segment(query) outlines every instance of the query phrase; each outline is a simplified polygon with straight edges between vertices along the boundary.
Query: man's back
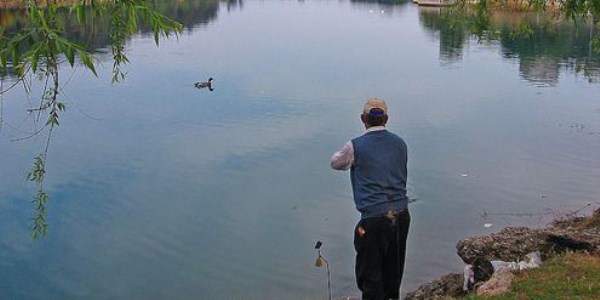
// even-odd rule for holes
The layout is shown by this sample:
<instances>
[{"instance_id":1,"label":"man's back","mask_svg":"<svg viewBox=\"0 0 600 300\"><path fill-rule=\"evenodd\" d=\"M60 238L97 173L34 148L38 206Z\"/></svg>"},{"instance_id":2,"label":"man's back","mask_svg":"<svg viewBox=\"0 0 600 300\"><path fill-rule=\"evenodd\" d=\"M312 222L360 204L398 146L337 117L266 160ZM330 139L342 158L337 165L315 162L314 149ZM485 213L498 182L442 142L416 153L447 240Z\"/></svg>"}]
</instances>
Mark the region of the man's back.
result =
<instances>
[{"instance_id":1,"label":"man's back","mask_svg":"<svg viewBox=\"0 0 600 300\"><path fill-rule=\"evenodd\" d=\"M383 214L390 210L394 211L406 208L408 203L406 192L407 170L407 147L404 141L396 135L386 130L369 131L363 135L352 140L354 151L354 162L351 168L351 179L356 207L360 211L363 218L371 217Z\"/></svg>"}]
</instances>

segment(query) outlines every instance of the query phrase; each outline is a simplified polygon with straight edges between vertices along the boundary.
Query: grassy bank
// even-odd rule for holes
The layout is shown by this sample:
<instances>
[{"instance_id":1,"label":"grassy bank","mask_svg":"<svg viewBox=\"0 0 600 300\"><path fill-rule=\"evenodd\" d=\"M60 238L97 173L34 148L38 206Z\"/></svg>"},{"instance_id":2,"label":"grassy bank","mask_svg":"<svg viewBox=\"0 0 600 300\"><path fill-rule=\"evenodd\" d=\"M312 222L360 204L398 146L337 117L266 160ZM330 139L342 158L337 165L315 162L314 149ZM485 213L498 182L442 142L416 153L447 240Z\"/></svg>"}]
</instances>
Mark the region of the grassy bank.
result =
<instances>
[{"instance_id":1,"label":"grassy bank","mask_svg":"<svg viewBox=\"0 0 600 300\"><path fill-rule=\"evenodd\" d=\"M520 272L516 274L515 278L512 282L510 291L503 295L491 297L471 296L463 298L471 300L489 299L494 300L517 299L600 299L600 256L595 256L582 253L568 253L568 254L556 257L546 262L539 268Z\"/></svg>"}]
</instances>

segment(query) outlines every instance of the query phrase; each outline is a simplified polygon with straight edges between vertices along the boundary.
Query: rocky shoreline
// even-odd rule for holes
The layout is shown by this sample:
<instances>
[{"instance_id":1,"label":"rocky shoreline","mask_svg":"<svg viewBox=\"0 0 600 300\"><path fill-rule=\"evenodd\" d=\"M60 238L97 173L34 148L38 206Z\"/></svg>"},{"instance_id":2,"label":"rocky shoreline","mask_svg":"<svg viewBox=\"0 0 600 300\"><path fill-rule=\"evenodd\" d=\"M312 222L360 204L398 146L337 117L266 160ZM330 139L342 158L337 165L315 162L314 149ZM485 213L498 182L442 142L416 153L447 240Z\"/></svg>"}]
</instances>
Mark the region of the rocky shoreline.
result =
<instances>
[{"instance_id":1,"label":"rocky shoreline","mask_svg":"<svg viewBox=\"0 0 600 300\"><path fill-rule=\"evenodd\" d=\"M464 291L463 286L465 278L463 273L450 273L421 286L416 290L408 294L404 299L431 299L447 297L461 297L472 291L479 294L492 295L500 293L509 286L513 274L509 271L495 272L489 261L517 262L527 260L530 253L538 253L545 260L566 251L585 251L591 254L600 255L600 207L593 214L587 217L574 216L552 222L549 226L538 229L533 229L525 227L506 227L499 232L477 237L470 237L460 240L456 245L457 253L466 264L472 266L474 270L474 284L469 286L469 291Z\"/></svg>"}]
</instances>

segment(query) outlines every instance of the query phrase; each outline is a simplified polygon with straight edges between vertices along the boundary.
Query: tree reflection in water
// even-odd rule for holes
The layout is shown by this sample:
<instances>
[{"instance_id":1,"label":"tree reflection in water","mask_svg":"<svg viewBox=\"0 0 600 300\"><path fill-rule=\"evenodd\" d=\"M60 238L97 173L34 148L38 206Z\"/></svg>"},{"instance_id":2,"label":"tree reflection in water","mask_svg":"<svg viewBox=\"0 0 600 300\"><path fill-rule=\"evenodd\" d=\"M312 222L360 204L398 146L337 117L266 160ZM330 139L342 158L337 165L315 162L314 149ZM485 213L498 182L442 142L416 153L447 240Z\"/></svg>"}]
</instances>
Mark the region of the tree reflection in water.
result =
<instances>
[{"instance_id":1,"label":"tree reflection in water","mask_svg":"<svg viewBox=\"0 0 600 300\"><path fill-rule=\"evenodd\" d=\"M464 15L442 8L431 8L419 7L419 18L422 25L429 33L439 37L440 61L447 63L452 63L461 60L466 45L471 42L499 45L504 58L518 60L520 73L522 78L536 85L557 85L562 69L575 74L581 74L591 83L600 83L600 56L593 46L593 41L599 26L590 20L586 22L566 20L559 16L543 13L497 12L489 15L489 22L483 30L474 29L471 25L456 19Z\"/></svg>"}]
</instances>

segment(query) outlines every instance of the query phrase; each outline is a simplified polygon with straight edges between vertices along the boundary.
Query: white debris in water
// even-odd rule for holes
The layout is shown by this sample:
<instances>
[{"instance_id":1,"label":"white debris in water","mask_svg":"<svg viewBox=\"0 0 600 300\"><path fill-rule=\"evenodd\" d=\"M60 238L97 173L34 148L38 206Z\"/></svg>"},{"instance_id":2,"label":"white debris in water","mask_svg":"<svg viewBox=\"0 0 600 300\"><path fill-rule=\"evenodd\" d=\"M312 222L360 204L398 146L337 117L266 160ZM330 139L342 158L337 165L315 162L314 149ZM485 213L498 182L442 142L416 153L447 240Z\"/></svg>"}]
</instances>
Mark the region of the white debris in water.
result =
<instances>
[{"instance_id":1,"label":"white debris in water","mask_svg":"<svg viewBox=\"0 0 600 300\"><path fill-rule=\"evenodd\" d=\"M381 10L381 14L385 13L385 11L383 10Z\"/></svg>"},{"instance_id":2,"label":"white debris in water","mask_svg":"<svg viewBox=\"0 0 600 300\"><path fill-rule=\"evenodd\" d=\"M468 177L468 174L461 174L462 177Z\"/></svg>"},{"instance_id":3,"label":"white debris in water","mask_svg":"<svg viewBox=\"0 0 600 300\"><path fill-rule=\"evenodd\" d=\"M486 228L490 228L494 225L491 223L485 223L484 226Z\"/></svg>"}]
</instances>

